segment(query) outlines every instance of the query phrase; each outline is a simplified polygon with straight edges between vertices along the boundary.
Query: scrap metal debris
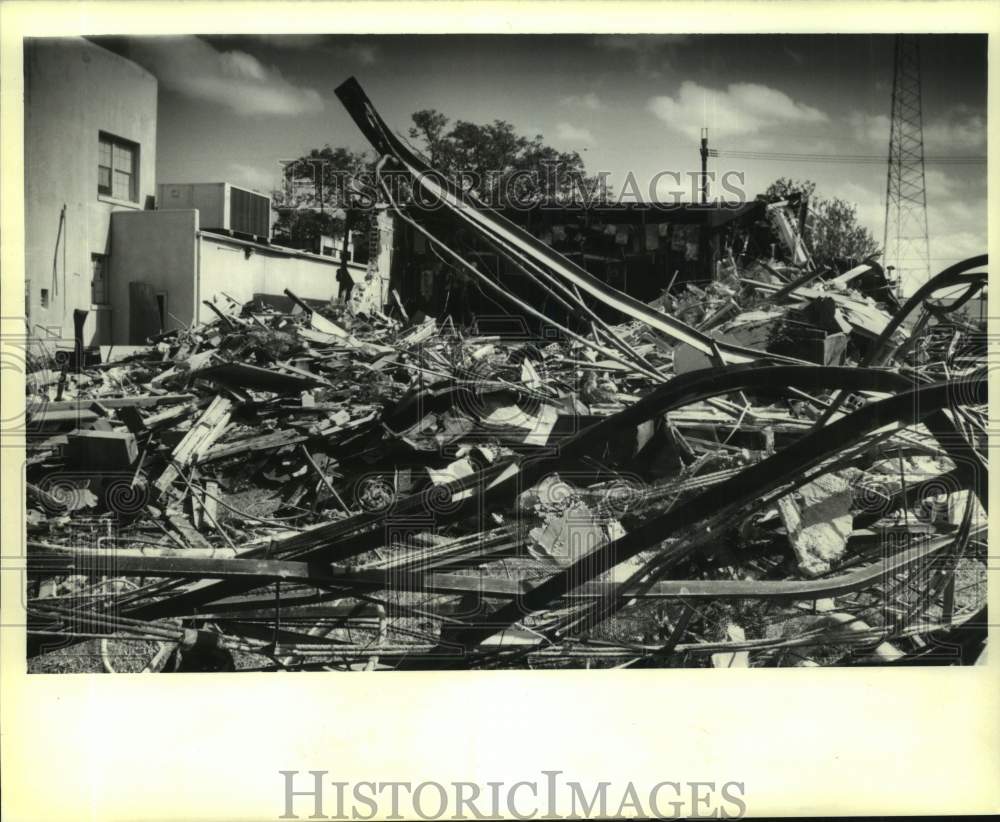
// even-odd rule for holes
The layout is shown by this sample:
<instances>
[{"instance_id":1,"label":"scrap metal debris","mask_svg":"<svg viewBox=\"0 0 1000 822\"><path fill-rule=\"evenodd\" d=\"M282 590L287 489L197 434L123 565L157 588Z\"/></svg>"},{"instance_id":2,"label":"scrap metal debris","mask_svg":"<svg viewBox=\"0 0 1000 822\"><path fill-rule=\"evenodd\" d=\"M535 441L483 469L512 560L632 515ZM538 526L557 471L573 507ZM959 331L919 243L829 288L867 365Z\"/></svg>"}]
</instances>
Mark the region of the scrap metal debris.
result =
<instances>
[{"instance_id":1,"label":"scrap metal debris","mask_svg":"<svg viewBox=\"0 0 1000 822\"><path fill-rule=\"evenodd\" d=\"M352 79L336 93L381 157L455 221L455 231L476 237L569 307L573 322L561 325L466 257L466 247L383 185L384 203L454 266L520 316L533 317L550 333L498 334L407 311L397 293L385 313L289 298L291 310L213 300L214 321L151 338L149 346L86 368L37 353L28 371L27 438L28 631L30 670L357 670L531 667L717 667L969 663L984 649L987 503L985 343L982 330L951 317L937 299L944 292L974 292L986 285L985 255L951 266L899 307L863 285L873 263L841 273L820 271L779 203L768 210L787 259L735 262L707 287L681 283L647 305L602 281L440 176L396 138Z\"/></svg>"}]
</instances>

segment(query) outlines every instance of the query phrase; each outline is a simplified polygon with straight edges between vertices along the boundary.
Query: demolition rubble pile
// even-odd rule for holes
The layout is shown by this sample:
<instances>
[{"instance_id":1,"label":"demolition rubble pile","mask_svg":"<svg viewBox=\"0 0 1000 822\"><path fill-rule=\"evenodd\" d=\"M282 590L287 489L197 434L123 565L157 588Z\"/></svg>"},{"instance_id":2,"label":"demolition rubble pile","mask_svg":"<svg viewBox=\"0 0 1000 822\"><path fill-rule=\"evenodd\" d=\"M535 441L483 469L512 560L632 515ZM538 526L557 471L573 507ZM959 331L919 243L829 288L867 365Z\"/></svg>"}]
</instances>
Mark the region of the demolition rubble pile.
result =
<instances>
[{"instance_id":1,"label":"demolition rubble pile","mask_svg":"<svg viewBox=\"0 0 1000 822\"><path fill-rule=\"evenodd\" d=\"M31 670L404 669L534 667L721 667L968 662L979 656L985 631L986 394L984 337L937 299L943 292L970 296L985 285L985 256L943 271L897 310L858 287L869 267L830 278L807 262L733 265L706 288L679 287L648 305L617 292L447 184L430 181L431 194L569 306L578 321L556 338L485 336L442 319L355 313L345 306L307 304L288 291L291 311L218 299L211 323L163 334L141 350L87 368L38 355L28 376L27 496L29 653ZM378 152L418 176L421 162L395 139L351 80L337 92ZM468 268L516 311L531 313L501 282ZM442 235L428 237L458 267L465 262ZM598 303L617 309L622 321L611 325L591 310ZM399 217L426 231L414 211L400 208Z\"/></svg>"}]
</instances>

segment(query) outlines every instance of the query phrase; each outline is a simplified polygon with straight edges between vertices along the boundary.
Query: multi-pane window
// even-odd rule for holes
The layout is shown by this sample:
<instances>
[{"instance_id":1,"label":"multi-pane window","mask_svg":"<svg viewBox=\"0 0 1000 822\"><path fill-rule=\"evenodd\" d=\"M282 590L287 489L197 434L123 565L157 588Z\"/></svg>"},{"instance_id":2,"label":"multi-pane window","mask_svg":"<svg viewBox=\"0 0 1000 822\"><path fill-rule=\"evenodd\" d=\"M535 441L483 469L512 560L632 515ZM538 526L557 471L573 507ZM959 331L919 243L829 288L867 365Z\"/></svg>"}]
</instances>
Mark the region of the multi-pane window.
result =
<instances>
[{"instance_id":1,"label":"multi-pane window","mask_svg":"<svg viewBox=\"0 0 1000 822\"><path fill-rule=\"evenodd\" d=\"M139 149L138 145L102 132L99 137L98 194L134 202L138 199L137 184L138 160Z\"/></svg>"},{"instance_id":2,"label":"multi-pane window","mask_svg":"<svg viewBox=\"0 0 1000 822\"><path fill-rule=\"evenodd\" d=\"M108 303L107 260L106 255L100 254L91 254L91 303L95 305L103 305Z\"/></svg>"}]
</instances>

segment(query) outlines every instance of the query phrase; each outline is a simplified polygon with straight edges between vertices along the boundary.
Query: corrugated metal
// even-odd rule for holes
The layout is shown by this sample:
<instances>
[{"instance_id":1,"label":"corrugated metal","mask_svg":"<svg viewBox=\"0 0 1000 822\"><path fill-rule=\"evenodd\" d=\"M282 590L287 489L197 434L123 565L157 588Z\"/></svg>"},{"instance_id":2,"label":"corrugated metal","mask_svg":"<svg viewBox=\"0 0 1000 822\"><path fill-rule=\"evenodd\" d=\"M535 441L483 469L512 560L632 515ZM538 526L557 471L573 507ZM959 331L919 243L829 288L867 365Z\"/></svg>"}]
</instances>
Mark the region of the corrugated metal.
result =
<instances>
[{"instance_id":1,"label":"corrugated metal","mask_svg":"<svg viewBox=\"0 0 1000 822\"><path fill-rule=\"evenodd\" d=\"M269 198L233 187L230 190L230 223L229 227L233 232L242 233L264 238L269 237L269 227L270 219Z\"/></svg>"}]
</instances>

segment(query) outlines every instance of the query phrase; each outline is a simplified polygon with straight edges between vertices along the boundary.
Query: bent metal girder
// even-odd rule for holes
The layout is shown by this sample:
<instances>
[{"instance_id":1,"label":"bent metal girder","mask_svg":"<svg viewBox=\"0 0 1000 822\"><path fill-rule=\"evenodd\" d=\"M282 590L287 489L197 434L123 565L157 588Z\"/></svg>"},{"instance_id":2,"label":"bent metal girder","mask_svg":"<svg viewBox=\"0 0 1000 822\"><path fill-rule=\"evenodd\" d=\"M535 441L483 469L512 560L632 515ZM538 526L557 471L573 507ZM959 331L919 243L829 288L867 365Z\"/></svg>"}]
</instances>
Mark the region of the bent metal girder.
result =
<instances>
[{"instance_id":1,"label":"bent metal girder","mask_svg":"<svg viewBox=\"0 0 1000 822\"><path fill-rule=\"evenodd\" d=\"M474 475L398 499L388 512L367 512L278 540L245 555L324 563L343 561L383 544L392 519L434 509L437 524L457 521L481 509L507 505L521 492L560 466L564 459L588 452L626 426L633 426L687 404L737 390L777 390L790 387L802 389L832 388L857 391L896 392L912 388L915 381L888 370L839 367L742 365L691 372L674 379L626 409L599 422L564 440L556 453L490 467ZM146 619L191 613L209 602L251 590L255 583L244 580L217 581L155 602L126 607L128 617ZM985 468L962 460L962 486L976 489L985 505ZM918 408L924 408L923 393L911 391L906 393ZM949 454L955 448L954 437L938 437ZM945 414L935 416L947 430L954 430ZM459 500L441 508L441 499ZM956 393L958 401L969 395Z\"/></svg>"},{"instance_id":2,"label":"bent metal girder","mask_svg":"<svg viewBox=\"0 0 1000 822\"><path fill-rule=\"evenodd\" d=\"M804 389L836 388L855 391L896 392L913 386L914 381L889 370L836 367L748 364L696 371L677 377L617 414L608 417L561 442L556 453L491 466L468 477L401 498L386 512L367 512L276 540L244 556L267 556L303 560L342 561L384 544L385 535L393 519L433 510L437 525L458 521L482 508L508 504L521 492L558 467L565 459L585 453L609 439L624 426L633 426L690 403L733 391L768 389L774 391L789 387ZM130 617L145 619L189 613L204 604L249 590L247 582L222 580L156 602L139 605L127 610Z\"/></svg>"},{"instance_id":3,"label":"bent metal girder","mask_svg":"<svg viewBox=\"0 0 1000 822\"><path fill-rule=\"evenodd\" d=\"M860 364L864 366L884 366L893 356L897 349L891 342L896 331L914 311L919 306L923 304L936 293L947 288L964 287L965 291L959 301L965 301L986 284L988 277L987 272L978 270L987 265L988 255L979 255L956 263L940 272L921 286L894 315L870 348L868 353ZM845 398L843 393L835 396L817 421L816 426L821 427L827 424L835 415L841 407Z\"/></svg>"},{"instance_id":4,"label":"bent metal girder","mask_svg":"<svg viewBox=\"0 0 1000 822\"><path fill-rule=\"evenodd\" d=\"M974 295L976 289L986 284L987 272L977 270L987 265L988 256L984 254L958 262L940 272L921 286L896 313L871 348L870 353L862 365L882 365L893 353L888 344L896 330L916 308L940 290L962 286L967 288L962 300Z\"/></svg>"},{"instance_id":5,"label":"bent metal girder","mask_svg":"<svg viewBox=\"0 0 1000 822\"><path fill-rule=\"evenodd\" d=\"M444 499L460 500L435 513L438 524L456 521L485 507L508 505L519 493L559 467L563 459L589 451L625 426L636 425L675 408L735 390L834 389L890 393L904 391L899 418L923 418L948 454L960 454L969 445L958 435L948 415L938 409L948 406L947 397L955 404L982 401L986 389L970 380L955 384L919 385L914 391L915 381L890 370L809 366L780 366L752 364L697 371L677 377L618 414L612 415L564 440L557 452L491 466L478 474L399 499L389 512L361 514L272 542L243 556L311 562L321 566L353 557L382 544L393 517L410 515ZM136 597L120 604L123 617L144 620L198 613L205 605L258 588L262 577L229 578L214 582L207 573L203 583L193 590L177 591L153 602ZM516 613L509 614L515 621L523 617L522 604L526 601L538 609L576 587L565 583L568 578L583 583L597 574L584 578L559 574L525 596L515 595ZM893 421L882 402L841 419L838 430L854 429L858 437ZM971 488L986 505L986 465L958 458L955 471L962 487ZM729 486L716 486L709 504L716 509L718 499L732 499ZM833 426L808 439L813 449L834 430ZM773 478L775 487L789 479L788 472ZM668 533L646 535L647 541L659 542ZM749 483L755 494L765 485L754 479ZM488 636L496 629L471 626ZM31 655L39 651L38 642L28 643ZM453 645L448 652L452 665L457 661ZM743 482L750 468L733 479ZM814 453L813 463L822 463L821 454ZM488 620L493 626L503 609ZM761 464L775 470L773 459ZM167 584L185 584L183 578ZM469 643L466 648L477 648L479 643Z\"/></svg>"},{"instance_id":6,"label":"bent metal girder","mask_svg":"<svg viewBox=\"0 0 1000 822\"><path fill-rule=\"evenodd\" d=\"M741 506L838 453L870 432L894 423L912 424L940 412L960 399L967 402L986 403L987 381L980 379L926 385L868 405L820 430L814 431L772 456L690 500L684 505L652 519L620 538L600 547L482 620L466 624L463 629L454 633L466 653L456 654L452 642L435 655L434 664L442 666L469 664L472 649L532 613L546 609L546 604L566 595L577 586L593 579L650 546L706 519L734 512ZM597 604L591 623L603 618L602 612L616 607L613 602L604 601ZM986 499L986 487L972 488L982 501ZM616 593L607 599L621 597Z\"/></svg>"},{"instance_id":7,"label":"bent metal girder","mask_svg":"<svg viewBox=\"0 0 1000 822\"><path fill-rule=\"evenodd\" d=\"M791 362L795 360L719 341L670 316L650 308L640 301L604 283L509 220L489 209L481 202L420 159L394 135L380 116L356 79L351 77L334 91L365 137L380 155L391 157L428 194L457 217L496 242L508 245L535 263L544 267L573 287L625 315L643 322L674 341L686 343L704 354L731 364L749 363L765 358L774 361Z\"/></svg>"},{"instance_id":8,"label":"bent metal girder","mask_svg":"<svg viewBox=\"0 0 1000 822\"><path fill-rule=\"evenodd\" d=\"M526 596L540 584L538 580L463 574L406 572L391 573L285 560L186 557L181 553L168 556L150 556L128 550L116 553L115 572L125 575L203 579L248 578L261 582L282 581L340 589L372 592L389 589L425 594L479 595L483 597L509 599ZM624 582L586 581L567 592L563 599L595 599L614 594L628 598L689 600L750 599L790 601L834 597L856 592L916 564L922 563L954 543L953 535L942 535L921 542L916 546L844 574L813 580L663 580L643 590ZM84 574L103 552L58 545L35 544L27 566L32 573ZM274 598L257 600L262 612L274 611ZM976 535L985 531L986 527L973 530Z\"/></svg>"}]
</instances>

